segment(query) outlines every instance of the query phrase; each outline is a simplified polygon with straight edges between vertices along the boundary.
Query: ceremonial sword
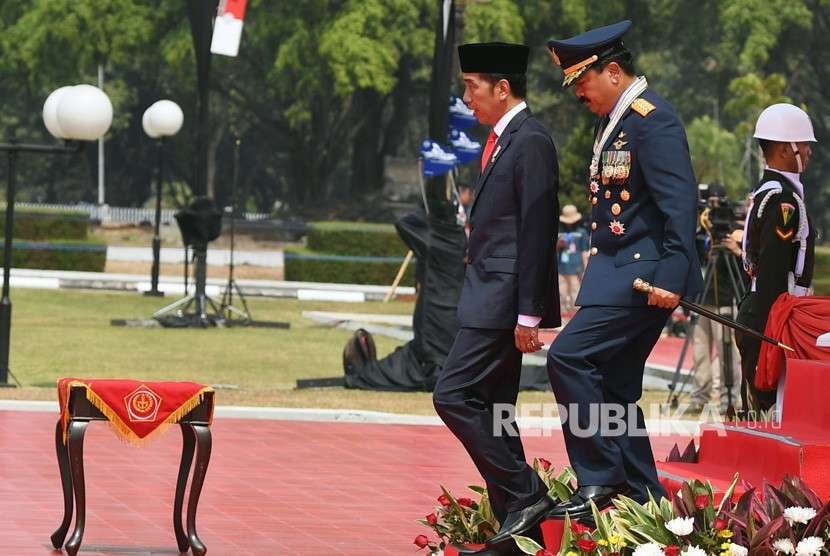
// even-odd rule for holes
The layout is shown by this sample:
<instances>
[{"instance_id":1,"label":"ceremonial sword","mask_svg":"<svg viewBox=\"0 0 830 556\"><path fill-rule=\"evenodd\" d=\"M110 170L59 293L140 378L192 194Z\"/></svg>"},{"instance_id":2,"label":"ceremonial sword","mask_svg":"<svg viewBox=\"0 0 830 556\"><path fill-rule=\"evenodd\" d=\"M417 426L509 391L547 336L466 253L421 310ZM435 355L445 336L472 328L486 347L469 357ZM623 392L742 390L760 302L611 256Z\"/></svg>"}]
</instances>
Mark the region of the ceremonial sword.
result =
<instances>
[{"instance_id":1,"label":"ceremonial sword","mask_svg":"<svg viewBox=\"0 0 830 556\"><path fill-rule=\"evenodd\" d=\"M711 311L699 305L681 298L679 304L688 309L721 324L740 332L754 337L760 340L768 342L790 351L795 352L793 348L779 341L765 335L747 326ZM643 293L651 293L654 287L647 281L638 278L633 281L633 289Z\"/></svg>"}]
</instances>

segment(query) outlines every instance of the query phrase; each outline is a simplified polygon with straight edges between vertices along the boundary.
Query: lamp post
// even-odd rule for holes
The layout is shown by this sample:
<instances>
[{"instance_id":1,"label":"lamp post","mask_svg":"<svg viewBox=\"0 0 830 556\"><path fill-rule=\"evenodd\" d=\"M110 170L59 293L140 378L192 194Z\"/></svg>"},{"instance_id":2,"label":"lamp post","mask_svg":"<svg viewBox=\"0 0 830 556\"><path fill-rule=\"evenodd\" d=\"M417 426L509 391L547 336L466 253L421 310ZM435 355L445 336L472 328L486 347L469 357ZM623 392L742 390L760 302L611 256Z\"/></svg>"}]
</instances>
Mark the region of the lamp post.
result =
<instances>
[{"instance_id":1,"label":"lamp post","mask_svg":"<svg viewBox=\"0 0 830 556\"><path fill-rule=\"evenodd\" d=\"M153 139L158 139L157 146L157 171L154 234L152 242L153 260L151 272L151 289L144 295L159 296L165 295L158 288L160 261L160 234L161 202L163 186L163 148L164 138L175 135L182 128L183 114L181 109L175 102L168 100L160 100L151 105L144 113L142 119L142 126L146 134Z\"/></svg>"},{"instance_id":2,"label":"lamp post","mask_svg":"<svg viewBox=\"0 0 830 556\"><path fill-rule=\"evenodd\" d=\"M6 152L8 157L8 182L6 194L6 210L4 238L2 298L0 300L0 386L8 386L11 317L10 284L10 272L12 264L14 206L16 190L16 164L19 153L25 152L59 154L80 152L83 147L82 141L95 141L107 132L112 122L113 110L110 100L102 90L90 85L79 85L62 87L52 92L46 100L43 109L43 120L48 131L56 138L66 141L66 145L41 145L20 143L14 137L10 137L7 143L0 143L0 151Z\"/></svg>"}]
</instances>

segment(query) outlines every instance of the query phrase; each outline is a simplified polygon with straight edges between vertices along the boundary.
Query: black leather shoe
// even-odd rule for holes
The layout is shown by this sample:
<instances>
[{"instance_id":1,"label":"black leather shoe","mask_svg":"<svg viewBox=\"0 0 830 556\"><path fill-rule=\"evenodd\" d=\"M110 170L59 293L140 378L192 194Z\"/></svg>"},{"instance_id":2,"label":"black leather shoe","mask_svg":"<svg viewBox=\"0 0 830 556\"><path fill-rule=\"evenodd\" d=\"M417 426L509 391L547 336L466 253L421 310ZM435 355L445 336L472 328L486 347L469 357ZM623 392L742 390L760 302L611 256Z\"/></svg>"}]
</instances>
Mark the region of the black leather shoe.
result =
<instances>
[{"instance_id":1,"label":"black leather shoe","mask_svg":"<svg viewBox=\"0 0 830 556\"><path fill-rule=\"evenodd\" d=\"M558 505L546 516L552 518L564 518L567 513L571 519L577 519L592 515L591 503L592 499L599 511L611 505L613 498L619 495L623 495L628 493L628 486L624 484L612 486L587 486L579 487L577 491L572 495L570 499Z\"/></svg>"},{"instance_id":2,"label":"black leather shoe","mask_svg":"<svg viewBox=\"0 0 830 556\"><path fill-rule=\"evenodd\" d=\"M555 506L555 502L548 495L544 495L539 501L518 511L508 513L498 533L487 541L487 546L491 547L512 539L511 535L525 533L539 523Z\"/></svg>"}]
</instances>

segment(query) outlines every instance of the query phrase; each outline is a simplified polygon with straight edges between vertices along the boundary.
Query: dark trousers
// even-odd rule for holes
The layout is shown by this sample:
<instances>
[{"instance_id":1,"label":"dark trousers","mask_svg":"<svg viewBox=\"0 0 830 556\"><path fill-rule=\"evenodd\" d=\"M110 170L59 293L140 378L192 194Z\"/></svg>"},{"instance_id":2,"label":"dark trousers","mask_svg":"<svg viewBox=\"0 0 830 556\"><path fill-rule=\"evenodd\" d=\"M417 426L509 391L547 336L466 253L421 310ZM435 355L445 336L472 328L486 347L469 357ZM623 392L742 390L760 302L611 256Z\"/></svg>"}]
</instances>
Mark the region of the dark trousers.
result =
<instances>
[{"instance_id":1,"label":"dark trousers","mask_svg":"<svg viewBox=\"0 0 830 556\"><path fill-rule=\"evenodd\" d=\"M735 337L737 346L741 356L741 364L742 374L747 390L751 395L753 409L767 410L774 406L776 401L776 392L759 390L754 386L754 382L761 346L761 340L737 331ZM749 291L740 304L736 321L760 332L764 331L768 317L768 312L758 307L757 293Z\"/></svg>"},{"instance_id":2,"label":"dark trousers","mask_svg":"<svg viewBox=\"0 0 830 556\"><path fill-rule=\"evenodd\" d=\"M645 361L657 341L671 311L650 307L618 307L592 306L579 309L573 318L556 337L549 351L547 363L549 376L557 402L568 411L567 420L563 420L563 433L568 454L580 486L628 484L633 499L642 502L647 501L649 490L657 499L666 493L659 483L649 438L645 433L644 417L641 409L635 405L642 395L642 383ZM609 427L610 433L602 428L601 416L613 408L613 418L622 420L627 428ZM636 423L637 431L630 431L629 424Z\"/></svg>"},{"instance_id":3,"label":"dark trousers","mask_svg":"<svg viewBox=\"0 0 830 556\"><path fill-rule=\"evenodd\" d=\"M433 400L436 411L455 436L461 441L485 482L495 516L501 523L508 512L517 511L538 501L547 491L541 479L527 463L520 437L505 433L505 429L519 431L513 418L496 421L505 414L496 412L496 404L515 405L518 395L521 366L521 353L514 347L514 330L500 330L461 328L449 353L434 390ZM493 428L496 422L503 422L505 427Z\"/></svg>"}]
</instances>

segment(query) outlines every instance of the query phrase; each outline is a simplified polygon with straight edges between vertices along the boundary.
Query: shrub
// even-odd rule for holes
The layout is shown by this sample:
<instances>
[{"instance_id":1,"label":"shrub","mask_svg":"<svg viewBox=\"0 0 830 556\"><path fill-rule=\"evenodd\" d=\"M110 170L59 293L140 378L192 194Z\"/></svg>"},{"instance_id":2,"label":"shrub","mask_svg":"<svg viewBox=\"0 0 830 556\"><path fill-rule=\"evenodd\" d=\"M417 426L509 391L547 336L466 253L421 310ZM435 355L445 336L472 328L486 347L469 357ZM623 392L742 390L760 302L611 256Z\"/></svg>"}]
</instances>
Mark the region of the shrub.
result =
<instances>
[{"instance_id":1,"label":"shrub","mask_svg":"<svg viewBox=\"0 0 830 556\"><path fill-rule=\"evenodd\" d=\"M77 240L86 240L88 231L89 221L86 215L38 212L15 213L13 238L37 241L56 239ZM5 212L1 212L0 217L0 231L5 230Z\"/></svg>"},{"instance_id":2,"label":"shrub","mask_svg":"<svg viewBox=\"0 0 830 556\"><path fill-rule=\"evenodd\" d=\"M14 242L12 253L12 266L16 268L86 271L100 272L104 271L106 260L106 246L101 244L53 243ZM4 249L0 243L0 257L4 256Z\"/></svg>"},{"instance_id":3,"label":"shrub","mask_svg":"<svg viewBox=\"0 0 830 556\"><path fill-rule=\"evenodd\" d=\"M328 255L296 250L285 250L284 273L285 279L291 281L391 285L403 261L403 257L377 257ZM400 285L405 286L414 286L415 261L413 260L408 266Z\"/></svg>"},{"instance_id":4,"label":"shrub","mask_svg":"<svg viewBox=\"0 0 830 556\"><path fill-rule=\"evenodd\" d=\"M409 251L396 233L394 226L388 224L378 224L339 222L318 222L310 225L307 237L307 245L309 249L321 253L335 255L391 257L402 257Z\"/></svg>"}]
</instances>

